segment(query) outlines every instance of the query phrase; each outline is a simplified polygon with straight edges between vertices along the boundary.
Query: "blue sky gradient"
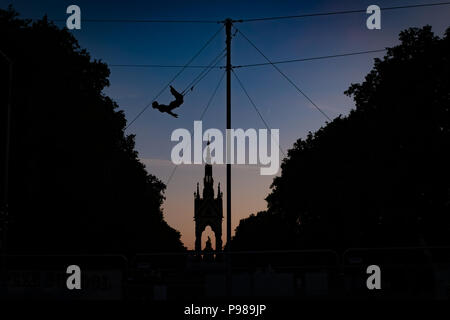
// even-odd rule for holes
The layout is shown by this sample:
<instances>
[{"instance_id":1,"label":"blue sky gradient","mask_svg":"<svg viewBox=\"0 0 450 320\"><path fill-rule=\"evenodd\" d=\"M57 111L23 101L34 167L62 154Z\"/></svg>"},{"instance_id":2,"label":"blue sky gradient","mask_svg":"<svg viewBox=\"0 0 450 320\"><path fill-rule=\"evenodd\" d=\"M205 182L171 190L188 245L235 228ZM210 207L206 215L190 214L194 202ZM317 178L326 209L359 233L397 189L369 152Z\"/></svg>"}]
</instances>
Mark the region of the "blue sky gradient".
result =
<instances>
[{"instance_id":1,"label":"blue sky gradient","mask_svg":"<svg viewBox=\"0 0 450 320\"><path fill-rule=\"evenodd\" d=\"M381 30L367 30L366 25L367 14L363 13L274 21L239 23L234 26L243 31L271 60L284 60L380 49L398 44L398 33L407 28L431 24L436 34L441 35L450 24L450 6L440 6L382 11ZM0 7L5 8L10 2L22 17L38 18L46 14L52 19L65 19L67 5L78 4L84 19L190 19L221 20L228 17L235 19L361 9L373 4L385 7L438 2L428 0L406 1L266 1L128 1L124 2L88 1L0 1ZM109 64L157 64L184 65L221 25L217 24L98 23L83 21L81 30L72 31L82 47L87 49L93 57ZM325 124L326 119L270 65L236 70L269 126L280 129L280 147L286 152L297 139ZM178 111L180 117L176 119L149 108L126 132L136 134L136 145L140 156L150 172L166 182L171 172L170 152L174 144L169 138L175 128L193 129L193 121L198 119L224 70L213 70L186 98L184 104ZM373 58L384 56L380 53L279 65L282 70L319 106L332 118L340 114L345 115L354 107L353 101L343 94L351 83L361 82L373 66ZM111 67L110 86L104 92L116 101L124 111L128 120L132 120L179 70L175 68L129 68ZM167 222L182 232L185 245L192 249L194 232L193 213L193 194L196 182L202 180L202 167L193 165L179 167L168 187L164 207ZM240 219L265 208L265 199L273 177L262 177L256 168L236 168L233 174L233 230ZM234 79L232 79L232 122L234 128L265 128L263 124ZM203 128L225 128L225 80L204 118ZM266 62L264 58L238 34L232 43L232 65ZM193 64L206 66L225 46L225 35L222 31ZM201 70L188 68L172 85L182 90ZM216 180L225 185L224 168L218 166L215 170ZM168 103L172 98L168 90L158 100L162 103ZM62 21L56 25L65 26Z\"/></svg>"}]
</instances>

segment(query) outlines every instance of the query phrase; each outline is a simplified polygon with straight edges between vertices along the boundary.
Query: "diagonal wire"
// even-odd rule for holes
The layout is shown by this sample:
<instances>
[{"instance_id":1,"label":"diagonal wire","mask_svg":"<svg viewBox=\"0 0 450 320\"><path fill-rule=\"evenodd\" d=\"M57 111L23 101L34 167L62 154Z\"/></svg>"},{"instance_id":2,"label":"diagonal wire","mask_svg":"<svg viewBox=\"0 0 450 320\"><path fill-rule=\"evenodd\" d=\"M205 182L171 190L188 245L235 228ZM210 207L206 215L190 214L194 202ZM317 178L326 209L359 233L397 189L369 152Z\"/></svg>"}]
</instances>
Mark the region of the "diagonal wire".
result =
<instances>
[{"instance_id":1,"label":"diagonal wire","mask_svg":"<svg viewBox=\"0 0 450 320\"><path fill-rule=\"evenodd\" d=\"M193 87L199 83L212 69L215 69L225 56L224 51L225 53L226 49L225 47L204 69L191 81L181 93L185 95L189 88L193 89Z\"/></svg>"},{"instance_id":2,"label":"diagonal wire","mask_svg":"<svg viewBox=\"0 0 450 320\"><path fill-rule=\"evenodd\" d=\"M252 105L255 110L266 127L269 132L270 132L270 128L268 124L263 117L253 100L248 93L243 84L239 78L234 70L232 70L232 71L240 86L243 91ZM286 155L282 149L279 143L278 142L278 146L280 150L284 157L286 157Z\"/></svg>"},{"instance_id":3,"label":"diagonal wire","mask_svg":"<svg viewBox=\"0 0 450 320\"><path fill-rule=\"evenodd\" d=\"M337 11L329 12L313 13L300 15L282 16L269 17L255 18L234 20L232 21L236 22L251 22L264 21L275 20L294 19L310 17L336 15L358 13L367 13L366 9L357 9L353 10ZM413 8L428 7L437 6L450 5L450 2L440 2L438 3L430 3L410 5L399 6L387 7L381 7L380 10L382 11L389 10L404 9Z\"/></svg>"},{"instance_id":4,"label":"diagonal wire","mask_svg":"<svg viewBox=\"0 0 450 320\"><path fill-rule=\"evenodd\" d=\"M205 114L213 100L221 84L226 73L225 71L224 71L217 85L207 103L200 117L200 120L202 120ZM166 183L166 189L172 179L179 165L175 165Z\"/></svg>"},{"instance_id":5,"label":"diagonal wire","mask_svg":"<svg viewBox=\"0 0 450 320\"><path fill-rule=\"evenodd\" d=\"M180 20L172 19L82 19L82 22L103 23L190 23L213 24L223 23L225 20L211 20L189 19L178 19ZM294 19L311 17L337 15L359 13L367 13L366 9L353 9L355 10L350 10L327 12L322 12L298 15L263 17L257 18L235 19L231 21L240 23L245 22L252 22L276 20ZM417 8L450 5L450 2L440 2L436 3L425 3L410 5L387 7L380 7L381 11L390 10ZM59 22L66 22L66 19L62 19L51 19L52 21ZM31 20L39 20L43 18L32 17Z\"/></svg>"},{"instance_id":6,"label":"diagonal wire","mask_svg":"<svg viewBox=\"0 0 450 320\"><path fill-rule=\"evenodd\" d=\"M152 101L147 104L133 119L125 128L126 131L148 108L165 90L188 66L192 63L209 44L219 33L224 27L223 25L222 27L218 29L200 49L183 67L159 92L152 100Z\"/></svg>"},{"instance_id":7,"label":"diagonal wire","mask_svg":"<svg viewBox=\"0 0 450 320\"><path fill-rule=\"evenodd\" d=\"M272 63L258 63L250 64L238 65L232 67L236 69L239 68L253 67L269 65L282 64L288 63L301 62L315 60L327 59L340 57L344 57L358 55L374 53L378 53L387 51L387 49L377 49L373 50L361 51L355 52L351 52L347 53L313 57L303 58L294 59L288 60L276 61L272 61ZM222 67L220 68L224 68L226 67Z\"/></svg>"},{"instance_id":8,"label":"diagonal wire","mask_svg":"<svg viewBox=\"0 0 450 320\"><path fill-rule=\"evenodd\" d=\"M252 46L268 61L268 63L272 65L287 81L293 85L295 89L305 97L310 103L330 121L332 121L330 117L307 95L283 72L258 48L251 40L242 33L242 31L238 30L239 34L241 34L247 41Z\"/></svg>"},{"instance_id":9,"label":"diagonal wire","mask_svg":"<svg viewBox=\"0 0 450 320\"><path fill-rule=\"evenodd\" d=\"M378 53L387 51L386 47L385 49L379 49L360 51L329 55L301 58L286 60L276 61L272 61L273 64L281 64L307 61L316 60L327 59L340 57L344 57L365 54ZM108 64L108 67L133 68L182 68L182 65L174 65L152 64ZM227 66L223 66L197 65L190 65L185 68L200 69L210 68L219 69L225 69ZM270 63L253 63L251 64L235 65L231 67L237 69L237 68L256 67L261 66L270 65Z\"/></svg>"},{"instance_id":10,"label":"diagonal wire","mask_svg":"<svg viewBox=\"0 0 450 320\"><path fill-rule=\"evenodd\" d=\"M215 24L222 23L222 21L214 20L184 20L156 19L81 19L82 22L103 23L194 23L211 24ZM68 19L51 19L52 21L59 22L66 22ZM38 20L43 18L31 18L31 20Z\"/></svg>"},{"instance_id":11,"label":"diagonal wire","mask_svg":"<svg viewBox=\"0 0 450 320\"><path fill-rule=\"evenodd\" d=\"M224 77L226 73L226 71L224 71L213 93L204 109L200 117L200 120L202 120L209 107L219 88L221 83L222 83Z\"/></svg>"},{"instance_id":12,"label":"diagonal wire","mask_svg":"<svg viewBox=\"0 0 450 320\"><path fill-rule=\"evenodd\" d=\"M172 65L152 64L108 64L108 67L112 67L131 68L182 68L185 66L181 65ZM202 69L210 67L206 65L189 65L191 66L186 66L186 68L197 69ZM223 66L216 66L212 68L223 68Z\"/></svg>"},{"instance_id":13,"label":"diagonal wire","mask_svg":"<svg viewBox=\"0 0 450 320\"><path fill-rule=\"evenodd\" d=\"M173 177L173 176L175 173L179 165L175 165L173 168L171 173L166 183L166 190L167 188Z\"/></svg>"},{"instance_id":14,"label":"diagonal wire","mask_svg":"<svg viewBox=\"0 0 450 320\"><path fill-rule=\"evenodd\" d=\"M192 88L193 88L208 75L209 71L210 73L212 69L211 67L207 72L202 75L192 86ZM219 61L217 61L215 65L216 65L222 61L226 56L226 54L224 54Z\"/></svg>"}]
</instances>

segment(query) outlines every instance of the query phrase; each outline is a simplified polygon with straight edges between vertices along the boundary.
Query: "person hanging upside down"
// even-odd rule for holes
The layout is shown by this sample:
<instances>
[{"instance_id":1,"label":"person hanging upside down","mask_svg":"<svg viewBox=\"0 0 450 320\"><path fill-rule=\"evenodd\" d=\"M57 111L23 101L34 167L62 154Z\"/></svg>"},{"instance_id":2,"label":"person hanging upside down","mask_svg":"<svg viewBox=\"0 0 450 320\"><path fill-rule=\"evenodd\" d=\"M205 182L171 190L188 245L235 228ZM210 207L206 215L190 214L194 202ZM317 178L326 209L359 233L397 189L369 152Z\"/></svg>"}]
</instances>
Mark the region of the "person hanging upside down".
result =
<instances>
[{"instance_id":1,"label":"person hanging upside down","mask_svg":"<svg viewBox=\"0 0 450 320\"><path fill-rule=\"evenodd\" d=\"M171 101L169 105L160 104L156 101L153 102L152 105L153 108L158 110L163 113L165 112L171 115L176 118L178 118L178 115L172 112L173 109L177 108L184 102L183 97L183 95L178 92L171 86L170 85L170 90L171 94L175 97L175 100Z\"/></svg>"}]
</instances>

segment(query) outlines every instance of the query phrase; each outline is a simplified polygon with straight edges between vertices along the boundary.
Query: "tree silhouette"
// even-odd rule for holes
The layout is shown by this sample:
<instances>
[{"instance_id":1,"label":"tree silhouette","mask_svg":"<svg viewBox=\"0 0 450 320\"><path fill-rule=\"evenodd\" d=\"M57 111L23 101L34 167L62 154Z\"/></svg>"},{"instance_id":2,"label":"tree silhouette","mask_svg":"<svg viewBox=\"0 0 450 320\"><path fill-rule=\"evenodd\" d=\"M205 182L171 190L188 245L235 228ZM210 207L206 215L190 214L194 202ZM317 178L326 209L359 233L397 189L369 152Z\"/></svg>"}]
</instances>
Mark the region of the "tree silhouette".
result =
<instances>
[{"instance_id":1,"label":"tree silhouette","mask_svg":"<svg viewBox=\"0 0 450 320\"><path fill-rule=\"evenodd\" d=\"M77 41L67 29L59 29L45 17L41 20L34 22L18 19L15 11L10 6L8 10L0 10L0 49L14 61L14 71L10 184L11 184L10 205L9 252L98 252L131 253L162 250L167 251L183 250L179 232L173 229L164 221L161 206L163 202L165 185L154 176L147 173L134 148L134 136L124 134L126 119L116 103L101 92L109 83L109 70L106 64L97 60L92 60L88 52L80 47ZM7 66L2 63L1 89L7 88ZM5 112L2 107L1 121L3 129ZM4 152L4 133L2 129L2 152ZM7 97L2 90L2 106Z\"/></svg>"},{"instance_id":2,"label":"tree silhouette","mask_svg":"<svg viewBox=\"0 0 450 320\"><path fill-rule=\"evenodd\" d=\"M339 249L350 247L383 246L446 245L450 243L449 205L450 185L449 155L450 145L449 133L450 111L450 27L442 39L434 35L429 25L422 28L412 28L400 33L400 44L389 49L383 59L375 59L374 67L361 84L352 84L345 93L354 99L357 108L345 117L340 116L305 139L299 139L289 151L282 164L282 174L273 181L271 192L266 199L268 204L267 212L262 212L241 221L233 241L233 249L248 249L250 243L253 249L280 248L312 248L323 247Z\"/></svg>"}]
</instances>

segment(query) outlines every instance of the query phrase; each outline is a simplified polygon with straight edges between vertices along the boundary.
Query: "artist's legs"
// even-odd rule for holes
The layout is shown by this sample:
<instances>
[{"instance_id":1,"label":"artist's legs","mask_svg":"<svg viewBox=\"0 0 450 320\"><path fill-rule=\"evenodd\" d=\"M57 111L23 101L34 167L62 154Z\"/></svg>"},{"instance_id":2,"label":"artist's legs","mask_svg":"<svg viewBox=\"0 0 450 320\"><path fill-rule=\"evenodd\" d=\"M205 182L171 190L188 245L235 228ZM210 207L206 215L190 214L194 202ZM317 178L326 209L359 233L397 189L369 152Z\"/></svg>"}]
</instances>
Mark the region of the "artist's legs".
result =
<instances>
[{"instance_id":1,"label":"artist's legs","mask_svg":"<svg viewBox=\"0 0 450 320\"><path fill-rule=\"evenodd\" d=\"M172 86L170 86L170 90L171 94L175 97L176 101L181 101L180 105L183 101L183 95L175 90Z\"/></svg>"},{"instance_id":2,"label":"artist's legs","mask_svg":"<svg viewBox=\"0 0 450 320\"><path fill-rule=\"evenodd\" d=\"M177 99L171 102L170 103L168 107L168 110L172 110L179 107L183 102L183 100L179 100Z\"/></svg>"}]
</instances>

